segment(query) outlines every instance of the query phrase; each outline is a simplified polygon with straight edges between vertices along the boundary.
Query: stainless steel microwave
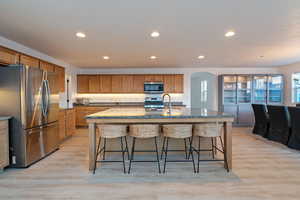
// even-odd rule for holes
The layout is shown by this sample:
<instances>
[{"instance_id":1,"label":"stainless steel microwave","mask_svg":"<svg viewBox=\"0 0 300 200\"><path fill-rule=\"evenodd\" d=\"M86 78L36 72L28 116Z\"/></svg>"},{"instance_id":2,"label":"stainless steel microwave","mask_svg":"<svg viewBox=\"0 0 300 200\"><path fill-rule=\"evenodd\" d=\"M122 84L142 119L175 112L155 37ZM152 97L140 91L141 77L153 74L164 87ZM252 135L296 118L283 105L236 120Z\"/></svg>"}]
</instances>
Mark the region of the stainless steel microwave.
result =
<instances>
[{"instance_id":1,"label":"stainless steel microwave","mask_svg":"<svg viewBox=\"0 0 300 200\"><path fill-rule=\"evenodd\" d=\"M151 93L149 94L153 93L151 94L155 93L157 94L165 92L164 91L164 86L163 82L144 82L144 93L149 93L147 94Z\"/></svg>"}]
</instances>

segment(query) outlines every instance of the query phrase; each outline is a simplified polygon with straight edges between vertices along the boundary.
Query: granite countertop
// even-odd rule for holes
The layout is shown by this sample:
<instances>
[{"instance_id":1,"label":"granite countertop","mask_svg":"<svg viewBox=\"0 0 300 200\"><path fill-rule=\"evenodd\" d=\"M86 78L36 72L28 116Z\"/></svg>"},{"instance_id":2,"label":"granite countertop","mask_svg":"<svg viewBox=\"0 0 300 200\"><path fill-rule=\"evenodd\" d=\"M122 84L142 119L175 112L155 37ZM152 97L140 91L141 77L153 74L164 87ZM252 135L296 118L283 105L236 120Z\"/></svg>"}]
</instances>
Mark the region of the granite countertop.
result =
<instances>
[{"instance_id":1,"label":"granite countertop","mask_svg":"<svg viewBox=\"0 0 300 200\"><path fill-rule=\"evenodd\" d=\"M102 106L144 106L144 102L94 102L96 103L82 104L75 103L72 105L77 106L88 106L92 107L95 106L93 107ZM181 102L171 102L171 105L174 106L186 106ZM164 104L167 105L167 103Z\"/></svg>"},{"instance_id":2,"label":"granite countertop","mask_svg":"<svg viewBox=\"0 0 300 200\"><path fill-rule=\"evenodd\" d=\"M4 120L8 120L11 119L11 116L0 116L0 121Z\"/></svg>"},{"instance_id":3,"label":"granite countertop","mask_svg":"<svg viewBox=\"0 0 300 200\"><path fill-rule=\"evenodd\" d=\"M146 112L144 108L113 108L93 114L86 116L86 119L144 119L167 118L224 118L233 117L232 115L223 113L222 112L212 111L208 111L207 109L191 108L182 108L172 109L170 114L168 109L165 109L161 111L147 111Z\"/></svg>"}]
</instances>

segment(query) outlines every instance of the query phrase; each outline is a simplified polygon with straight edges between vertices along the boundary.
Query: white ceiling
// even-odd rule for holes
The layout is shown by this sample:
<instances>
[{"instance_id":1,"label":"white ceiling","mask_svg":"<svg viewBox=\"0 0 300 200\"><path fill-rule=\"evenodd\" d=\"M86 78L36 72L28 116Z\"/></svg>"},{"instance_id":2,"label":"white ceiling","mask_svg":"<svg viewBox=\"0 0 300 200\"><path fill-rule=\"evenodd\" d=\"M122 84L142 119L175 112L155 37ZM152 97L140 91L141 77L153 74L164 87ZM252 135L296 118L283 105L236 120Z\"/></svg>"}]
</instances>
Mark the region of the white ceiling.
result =
<instances>
[{"instance_id":1,"label":"white ceiling","mask_svg":"<svg viewBox=\"0 0 300 200\"><path fill-rule=\"evenodd\" d=\"M300 60L300 0L105 0L13 0L0 0L0 35L30 47L79 67L200 67L266 67L292 63ZM233 38L224 38L225 32L231 29L235 30L236 34ZM154 30L158 30L162 36L154 40L148 35ZM79 39L74 35L78 31L83 31L88 36L84 39ZM152 55L158 56L158 60L152 62L148 57ZM207 57L201 61L196 57L203 54ZM106 54L112 58L108 61L101 58Z\"/></svg>"}]
</instances>

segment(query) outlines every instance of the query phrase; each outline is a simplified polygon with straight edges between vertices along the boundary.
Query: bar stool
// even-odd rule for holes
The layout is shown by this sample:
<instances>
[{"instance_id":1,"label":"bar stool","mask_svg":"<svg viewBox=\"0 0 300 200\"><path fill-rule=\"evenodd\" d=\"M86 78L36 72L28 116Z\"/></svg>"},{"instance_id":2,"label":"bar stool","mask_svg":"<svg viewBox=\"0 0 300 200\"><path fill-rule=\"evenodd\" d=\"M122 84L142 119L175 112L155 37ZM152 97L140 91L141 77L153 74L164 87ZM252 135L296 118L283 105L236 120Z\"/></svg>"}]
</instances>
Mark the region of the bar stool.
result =
<instances>
[{"instance_id":1,"label":"bar stool","mask_svg":"<svg viewBox=\"0 0 300 200\"><path fill-rule=\"evenodd\" d=\"M159 125L155 124L137 124L133 125L130 125L129 128L129 136L133 137L132 148L130 160L129 165L128 174L129 174L131 170L131 166L132 162L157 162L159 173L161 173L159 156L157 142L157 138L159 135ZM155 150L135 150L135 145L137 137L139 139L154 138L155 148ZM134 153L136 152L156 152L156 154L157 160L134 160Z\"/></svg>"},{"instance_id":2,"label":"bar stool","mask_svg":"<svg viewBox=\"0 0 300 200\"><path fill-rule=\"evenodd\" d=\"M127 152L129 158L129 154L127 140L126 138L127 134L127 126L125 125L97 125L97 126L99 133L99 138L96 155L94 173L95 173L97 162L123 162L123 170L125 174L126 172L124 153ZM120 142L121 150L111 150L107 151L106 148L106 139L117 139L115 138L120 138ZM118 160L105 160L105 152L121 152L122 154L122 161ZM102 160L97 160L98 156L102 153L100 152L103 152L103 156ZM103 146L100 150L101 142L101 138L103 138L104 139ZM125 148L124 150L123 138L125 141Z\"/></svg>"},{"instance_id":3,"label":"bar stool","mask_svg":"<svg viewBox=\"0 0 300 200\"><path fill-rule=\"evenodd\" d=\"M168 160L167 158L169 149L168 148L169 139L171 138L176 139L183 139L185 142L187 138L188 140L189 138L189 155L193 156L192 157L192 161L193 167L194 173L196 173L194 159L192 149L193 136L192 133L192 125L190 124L169 124L167 125L163 125L163 134L164 138L163 143L163 147L162 151L164 152L164 168L163 172L164 174L166 170L166 166L167 162L191 162L191 160L187 159L183 160Z\"/></svg>"},{"instance_id":4,"label":"bar stool","mask_svg":"<svg viewBox=\"0 0 300 200\"><path fill-rule=\"evenodd\" d=\"M226 156L225 150L222 139L222 133L223 127L224 126L217 122L215 123L208 123L196 124L195 123L193 132L194 136L198 136L198 149L192 147L193 151L197 152L198 158L197 169L197 173L199 173L199 163L205 161L224 161L227 172L229 172L228 164ZM200 146L201 138L211 138L211 149L201 149ZM210 160L200 160L200 152L203 151L211 151L212 153L212 159ZM216 160L214 154L218 151L224 154L224 160L217 159ZM219 139L221 144L221 149L218 148L217 143L217 139Z\"/></svg>"}]
</instances>

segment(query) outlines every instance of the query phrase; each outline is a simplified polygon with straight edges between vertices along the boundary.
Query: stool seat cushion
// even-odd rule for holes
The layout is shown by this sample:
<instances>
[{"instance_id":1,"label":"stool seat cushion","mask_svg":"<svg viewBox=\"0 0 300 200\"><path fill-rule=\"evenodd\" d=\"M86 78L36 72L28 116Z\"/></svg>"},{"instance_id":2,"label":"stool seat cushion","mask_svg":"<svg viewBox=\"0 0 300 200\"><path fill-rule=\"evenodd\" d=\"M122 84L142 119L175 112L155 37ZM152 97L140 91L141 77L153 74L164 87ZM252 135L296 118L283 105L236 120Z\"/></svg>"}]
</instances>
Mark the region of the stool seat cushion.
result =
<instances>
[{"instance_id":1,"label":"stool seat cushion","mask_svg":"<svg viewBox=\"0 0 300 200\"><path fill-rule=\"evenodd\" d=\"M99 133L100 137L107 138L115 138L122 137L127 135L127 126L125 125L97 125L97 126Z\"/></svg>"},{"instance_id":2,"label":"stool seat cushion","mask_svg":"<svg viewBox=\"0 0 300 200\"><path fill-rule=\"evenodd\" d=\"M150 138L159 136L159 125L157 124L134 124L129 126L129 135L133 137L140 138Z\"/></svg>"},{"instance_id":3,"label":"stool seat cushion","mask_svg":"<svg viewBox=\"0 0 300 200\"><path fill-rule=\"evenodd\" d=\"M194 126L193 133L195 136L206 137L220 137L222 132L222 124L214 123L203 123L199 124L195 124Z\"/></svg>"},{"instance_id":4,"label":"stool seat cushion","mask_svg":"<svg viewBox=\"0 0 300 200\"><path fill-rule=\"evenodd\" d=\"M168 125L163 125L163 135L164 137L177 138L187 138L192 136L192 127L194 127L190 124L166 124Z\"/></svg>"}]
</instances>

